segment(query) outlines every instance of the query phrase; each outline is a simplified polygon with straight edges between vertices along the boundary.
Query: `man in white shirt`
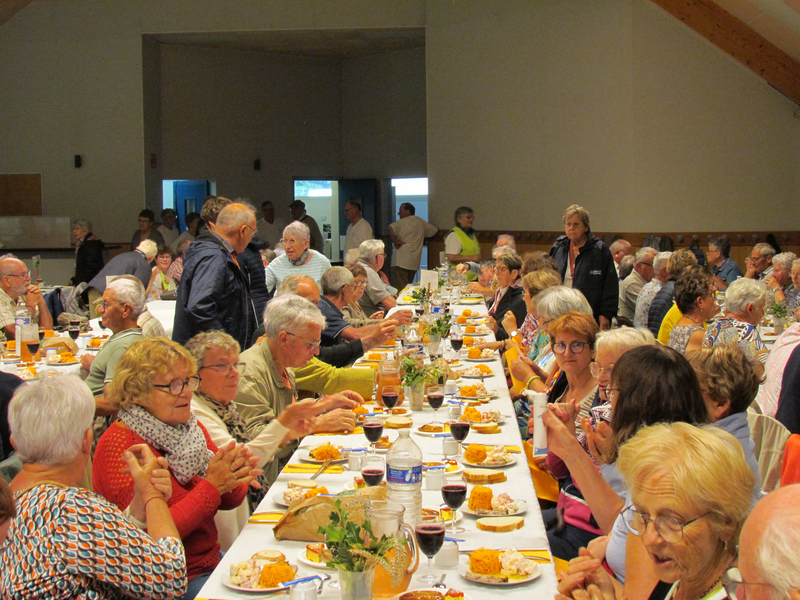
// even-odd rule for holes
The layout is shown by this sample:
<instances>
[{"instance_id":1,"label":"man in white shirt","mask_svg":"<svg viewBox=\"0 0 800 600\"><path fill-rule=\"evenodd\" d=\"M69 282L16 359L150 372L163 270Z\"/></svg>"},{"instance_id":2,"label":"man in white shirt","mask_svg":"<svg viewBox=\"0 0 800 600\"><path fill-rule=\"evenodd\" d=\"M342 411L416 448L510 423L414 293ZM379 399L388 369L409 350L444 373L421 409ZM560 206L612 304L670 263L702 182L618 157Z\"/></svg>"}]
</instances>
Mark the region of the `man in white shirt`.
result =
<instances>
[{"instance_id":1,"label":"man in white shirt","mask_svg":"<svg viewBox=\"0 0 800 600\"><path fill-rule=\"evenodd\" d=\"M277 247L281 239L283 231L287 224L283 219L276 218L274 206L272 202L267 200L261 204L261 210L263 218L258 220L256 225L261 239L269 243L269 248L273 250Z\"/></svg>"},{"instance_id":2,"label":"man in white shirt","mask_svg":"<svg viewBox=\"0 0 800 600\"><path fill-rule=\"evenodd\" d=\"M620 263L624 257L633 254L631 244L627 240L620 238L613 242L609 248L610 251L614 260L615 267L618 277L620 272Z\"/></svg>"},{"instance_id":3,"label":"man in white shirt","mask_svg":"<svg viewBox=\"0 0 800 600\"><path fill-rule=\"evenodd\" d=\"M422 248L424 239L434 236L438 231L437 227L415 215L415 208L413 204L403 202L398 209L399 220L390 225L389 232L395 249L393 253L391 270L394 287L401 290L411 283L420 267Z\"/></svg>"},{"instance_id":4,"label":"man in white shirt","mask_svg":"<svg viewBox=\"0 0 800 600\"><path fill-rule=\"evenodd\" d=\"M346 242L343 250L346 254L347 250L358 249L361 243L369 239L373 239L373 230L369 223L363 218L360 201L352 197L344 206L344 211L347 218L350 222L346 232Z\"/></svg>"},{"instance_id":5,"label":"man in white shirt","mask_svg":"<svg viewBox=\"0 0 800 600\"><path fill-rule=\"evenodd\" d=\"M165 246L172 247L179 236L179 232L176 226L177 222L177 216L176 211L170 208L167 208L161 211L161 218L162 224L156 229L163 237Z\"/></svg>"}]
</instances>

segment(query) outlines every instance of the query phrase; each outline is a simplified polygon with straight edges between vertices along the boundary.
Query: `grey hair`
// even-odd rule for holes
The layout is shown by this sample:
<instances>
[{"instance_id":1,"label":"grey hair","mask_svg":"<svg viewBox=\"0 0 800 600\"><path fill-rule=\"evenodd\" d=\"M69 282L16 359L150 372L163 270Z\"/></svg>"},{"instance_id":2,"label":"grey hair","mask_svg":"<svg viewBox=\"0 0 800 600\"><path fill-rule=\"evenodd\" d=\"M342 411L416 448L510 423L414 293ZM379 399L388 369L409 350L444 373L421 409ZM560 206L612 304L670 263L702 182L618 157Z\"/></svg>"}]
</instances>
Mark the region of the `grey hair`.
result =
<instances>
[{"instance_id":1,"label":"grey hair","mask_svg":"<svg viewBox=\"0 0 800 600\"><path fill-rule=\"evenodd\" d=\"M772 265L777 265L787 271L791 269L793 262L798 258L795 254L791 252L784 252L774 256L772 260Z\"/></svg>"},{"instance_id":2,"label":"grey hair","mask_svg":"<svg viewBox=\"0 0 800 600\"><path fill-rule=\"evenodd\" d=\"M84 229L91 232L92 230L92 223L89 219L80 218L73 221L73 226L79 228Z\"/></svg>"},{"instance_id":3,"label":"grey hair","mask_svg":"<svg viewBox=\"0 0 800 600\"><path fill-rule=\"evenodd\" d=\"M657 249L650 247L643 247L637 251L635 255L635 263L638 264L646 260L647 256L652 254L655 258L659 253Z\"/></svg>"},{"instance_id":4,"label":"grey hair","mask_svg":"<svg viewBox=\"0 0 800 600\"><path fill-rule=\"evenodd\" d=\"M8 420L16 451L23 463L58 466L72 463L80 453L87 431L92 426L95 410L95 401L87 385L76 376L59 373L36 382L26 382L15 391L8 409Z\"/></svg>"},{"instance_id":5,"label":"grey hair","mask_svg":"<svg viewBox=\"0 0 800 600\"><path fill-rule=\"evenodd\" d=\"M666 252L658 252L654 260L654 269L657 274L664 268L666 267L673 252L664 251Z\"/></svg>"},{"instance_id":6,"label":"grey hair","mask_svg":"<svg viewBox=\"0 0 800 600\"><path fill-rule=\"evenodd\" d=\"M268 339L277 340L281 331L293 332L310 325L315 325L323 329L326 323L325 318L316 306L306 299L293 294L288 294L274 299L268 304L264 314L265 333Z\"/></svg>"},{"instance_id":7,"label":"grey hair","mask_svg":"<svg viewBox=\"0 0 800 600\"><path fill-rule=\"evenodd\" d=\"M509 234L501 234L497 236L496 247L502 239L508 241L508 244L505 245L516 251L516 247L515 240L514 236Z\"/></svg>"},{"instance_id":8,"label":"grey hair","mask_svg":"<svg viewBox=\"0 0 800 600\"><path fill-rule=\"evenodd\" d=\"M567 208L563 216L563 220L566 221L570 216L576 215L580 218L582 222L587 229L587 233L591 231L590 224L590 220L588 211L584 208L576 204L573 204Z\"/></svg>"},{"instance_id":9,"label":"grey hair","mask_svg":"<svg viewBox=\"0 0 800 600\"><path fill-rule=\"evenodd\" d=\"M342 266L334 266L327 270L322 276L320 282L321 291L324 296L338 296L341 291L344 287L353 283L354 277L352 273L346 268Z\"/></svg>"},{"instance_id":10,"label":"grey hair","mask_svg":"<svg viewBox=\"0 0 800 600\"><path fill-rule=\"evenodd\" d=\"M773 256L776 254L776 250L770 244L763 242L756 244L753 248L753 250L758 250L759 255L760 257L769 256Z\"/></svg>"},{"instance_id":11,"label":"grey hair","mask_svg":"<svg viewBox=\"0 0 800 600\"><path fill-rule=\"evenodd\" d=\"M629 241L622 238L619 238L610 245L609 250L612 254L618 250L620 250L626 247L629 249L632 247Z\"/></svg>"},{"instance_id":12,"label":"grey hair","mask_svg":"<svg viewBox=\"0 0 800 600\"><path fill-rule=\"evenodd\" d=\"M118 302L130 304L132 308L132 318L136 319L143 312L145 305L145 289L141 282L137 279L130 279L126 277L118 277L109 283L105 290L113 292L115 298Z\"/></svg>"},{"instance_id":13,"label":"grey hair","mask_svg":"<svg viewBox=\"0 0 800 600\"><path fill-rule=\"evenodd\" d=\"M343 260L345 266L355 264L359 261L359 248L352 248L345 253L344 258L344 262Z\"/></svg>"},{"instance_id":14,"label":"grey hair","mask_svg":"<svg viewBox=\"0 0 800 600\"><path fill-rule=\"evenodd\" d=\"M296 275L292 275L283 280L277 288L275 294L275 298L289 294L296 294L296 291L301 281L309 281L316 285L316 283L313 278L307 275L302 275L298 274Z\"/></svg>"},{"instance_id":15,"label":"grey hair","mask_svg":"<svg viewBox=\"0 0 800 600\"><path fill-rule=\"evenodd\" d=\"M215 348L219 349L227 354L239 354L241 348L238 342L230 335L222 331L215 330L200 333L189 339L185 345L186 349L194 358L199 369L202 365L205 355L211 350Z\"/></svg>"},{"instance_id":16,"label":"grey hair","mask_svg":"<svg viewBox=\"0 0 800 600\"><path fill-rule=\"evenodd\" d=\"M13 261L23 262L14 255L10 253L0 256L0 277L11 275L13 271Z\"/></svg>"},{"instance_id":17,"label":"grey hair","mask_svg":"<svg viewBox=\"0 0 800 600\"><path fill-rule=\"evenodd\" d=\"M369 240L366 240L359 245L359 258L368 262L375 260L377 256L385 250L384 242L377 239L373 239Z\"/></svg>"},{"instance_id":18,"label":"grey hair","mask_svg":"<svg viewBox=\"0 0 800 600\"><path fill-rule=\"evenodd\" d=\"M516 251L510 246L494 246L491 251L491 255L493 259L497 259L502 256L506 254L516 254Z\"/></svg>"},{"instance_id":19,"label":"grey hair","mask_svg":"<svg viewBox=\"0 0 800 600\"><path fill-rule=\"evenodd\" d=\"M552 320L562 316L569 312L576 312L593 315L592 309L585 297L581 292L575 289L561 285L551 287L544 290L537 295L534 300L535 305L540 317L540 322Z\"/></svg>"},{"instance_id":20,"label":"grey hair","mask_svg":"<svg viewBox=\"0 0 800 600\"><path fill-rule=\"evenodd\" d=\"M800 265L800 258L796 259L792 262L792 268L797 265Z\"/></svg>"},{"instance_id":21,"label":"grey hair","mask_svg":"<svg viewBox=\"0 0 800 600\"><path fill-rule=\"evenodd\" d=\"M800 572L796 567L797 548L800 547L800 514L787 515L779 520L771 520L760 534L760 544L755 556L756 568L767 582L776 588L776 593L771 596L777 599L789 598L789 590L800 590Z\"/></svg>"},{"instance_id":22,"label":"grey hair","mask_svg":"<svg viewBox=\"0 0 800 600\"><path fill-rule=\"evenodd\" d=\"M636 262L634 256L630 255L626 255L620 260L619 267L619 278L625 279L633 270Z\"/></svg>"},{"instance_id":23,"label":"grey hair","mask_svg":"<svg viewBox=\"0 0 800 600\"><path fill-rule=\"evenodd\" d=\"M255 222L256 219L253 207L242 202L237 202L226 205L218 214L215 224L216 231L222 233L231 234L237 231L243 226L249 226L251 222Z\"/></svg>"},{"instance_id":24,"label":"grey hair","mask_svg":"<svg viewBox=\"0 0 800 600\"><path fill-rule=\"evenodd\" d=\"M625 326L613 330L601 331L597 334L596 339L595 350L598 352L605 350L621 355L629 350L640 346L649 345L655 345L655 336L646 328L634 328Z\"/></svg>"},{"instance_id":25,"label":"grey hair","mask_svg":"<svg viewBox=\"0 0 800 600\"><path fill-rule=\"evenodd\" d=\"M742 277L731 283L726 292L725 299L726 312L736 315L745 313L747 304L755 304L760 301L764 303L768 295L768 291L766 286L763 282L747 278Z\"/></svg>"},{"instance_id":26,"label":"grey hair","mask_svg":"<svg viewBox=\"0 0 800 600\"><path fill-rule=\"evenodd\" d=\"M148 261L152 260L157 254L158 248L157 244L154 240L146 239L137 246L137 250L143 253Z\"/></svg>"},{"instance_id":27,"label":"grey hair","mask_svg":"<svg viewBox=\"0 0 800 600\"><path fill-rule=\"evenodd\" d=\"M308 227L303 223L299 221L294 221L287 225L284 229L283 233L283 237L286 238L292 234L298 237L299 239L308 241L310 238L310 231Z\"/></svg>"},{"instance_id":28,"label":"grey hair","mask_svg":"<svg viewBox=\"0 0 800 600\"><path fill-rule=\"evenodd\" d=\"M188 239L183 239L176 249L176 253L178 257L182 257L186 251L193 241L194 240Z\"/></svg>"}]
</instances>

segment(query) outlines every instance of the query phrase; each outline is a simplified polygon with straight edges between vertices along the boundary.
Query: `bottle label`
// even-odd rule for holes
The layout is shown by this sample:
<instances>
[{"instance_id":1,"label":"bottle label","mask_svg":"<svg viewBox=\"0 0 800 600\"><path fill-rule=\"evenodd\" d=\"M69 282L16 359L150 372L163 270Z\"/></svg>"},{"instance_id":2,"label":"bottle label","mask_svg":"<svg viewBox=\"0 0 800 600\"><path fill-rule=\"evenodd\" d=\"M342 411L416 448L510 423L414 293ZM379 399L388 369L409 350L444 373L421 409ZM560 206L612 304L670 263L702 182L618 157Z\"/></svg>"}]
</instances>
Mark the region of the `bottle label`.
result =
<instances>
[{"instance_id":1,"label":"bottle label","mask_svg":"<svg viewBox=\"0 0 800 600\"><path fill-rule=\"evenodd\" d=\"M397 467L387 466L387 483L404 484L416 484L421 482L422 478L422 464L411 467Z\"/></svg>"},{"instance_id":2,"label":"bottle label","mask_svg":"<svg viewBox=\"0 0 800 600\"><path fill-rule=\"evenodd\" d=\"M24 316L17 316L15 319L15 327L20 327L25 326L30 324L30 317Z\"/></svg>"}]
</instances>

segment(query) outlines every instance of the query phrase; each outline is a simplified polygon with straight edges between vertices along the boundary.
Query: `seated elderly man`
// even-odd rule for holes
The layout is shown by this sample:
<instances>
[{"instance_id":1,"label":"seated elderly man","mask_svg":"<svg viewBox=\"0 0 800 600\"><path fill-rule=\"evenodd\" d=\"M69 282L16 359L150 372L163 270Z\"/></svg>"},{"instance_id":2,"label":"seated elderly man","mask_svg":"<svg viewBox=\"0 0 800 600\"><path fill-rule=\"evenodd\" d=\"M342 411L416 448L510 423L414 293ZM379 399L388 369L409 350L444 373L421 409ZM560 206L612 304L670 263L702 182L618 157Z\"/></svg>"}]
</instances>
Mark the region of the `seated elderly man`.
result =
<instances>
[{"instance_id":1,"label":"seated elderly man","mask_svg":"<svg viewBox=\"0 0 800 600\"><path fill-rule=\"evenodd\" d=\"M53 325L52 317L47 307L42 294L38 287L30 283L31 278L30 272L24 262L9 254L0 258L0 329L7 339L15 339L15 328L16 306L19 298L23 298L30 314L32 323L38 323L41 328L52 329Z\"/></svg>"},{"instance_id":2,"label":"seated elderly man","mask_svg":"<svg viewBox=\"0 0 800 600\"><path fill-rule=\"evenodd\" d=\"M743 276L742 270L736 262L730 258L730 250L731 246L726 235L719 238L712 238L709 242L707 257L709 265L712 269L713 277L713 281L718 290L724 291L734 281Z\"/></svg>"},{"instance_id":3,"label":"seated elderly man","mask_svg":"<svg viewBox=\"0 0 800 600\"><path fill-rule=\"evenodd\" d=\"M364 312L369 315L382 310L387 311L396 306L396 297L397 290L389 285L385 275L379 273L385 263L385 247L382 240L372 239L361 243L359 247L359 264L367 271L367 280L365 292L358 302Z\"/></svg>"},{"instance_id":4,"label":"seated elderly man","mask_svg":"<svg viewBox=\"0 0 800 600\"><path fill-rule=\"evenodd\" d=\"M128 274L133 275L139 279L145 287L148 285L152 272L150 264L156 256L158 248L157 244L151 240L143 240L134 251L120 254L111 259L89 283L83 294L84 301L89 305L91 319L99 316L96 309L96 303L104 292L108 278Z\"/></svg>"},{"instance_id":5,"label":"seated elderly man","mask_svg":"<svg viewBox=\"0 0 800 600\"><path fill-rule=\"evenodd\" d=\"M273 291L283 280L292 275L309 275L316 283L321 279L322 274L330 268L330 261L323 254L309 247L311 235L308 226L301 222L295 220L284 229L282 241L285 253L272 261L266 269L266 281L267 289Z\"/></svg>"},{"instance_id":6,"label":"seated elderly man","mask_svg":"<svg viewBox=\"0 0 800 600\"><path fill-rule=\"evenodd\" d=\"M643 286L637 298L634 320L634 328L647 327L648 315L651 304L653 300L663 285L669 280L668 263L673 252L660 252L655 257L653 261L653 267L654 275L652 280Z\"/></svg>"},{"instance_id":7,"label":"seated elderly man","mask_svg":"<svg viewBox=\"0 0 800 600\"><path fill-rule=\"evenodd\" d=\"M793 264L797 257L793 252L784 252L774 256L772 260L772 274L764 278L764 282L770 291L770 296L767 301L768 305L778 302L787 303L788 308L787 299L791 298L795 295L797 291L792 279L792 270Z\"/></svg>"},{"instance_id":8,"label":"seated elderly man","mask_svg":"<svg viewBox=\"0 0 800 600\"><path fill-rule=\"evenodd\" d=\"M744 524L739 539L738 568L732 568L722 580L726 588L736 588L737 597L749 600L800 600L800 572L797 568L797 550L800 545L800 516L796 508L800 505L800 484L794 484L779 489L769 494L757 503Z\"/></svg>"},{"instance_id":9,"label":"seated elderly man","mask_svg":"<svg viewBox=\"0 0 800 600\"><path fill-rule=\"evenodd\" d=\"M609 250L614 261L618 276L621 262L624 257L633 254L630 242L621 238L615 241L610 245Z\"/></svg>"},{"instance_id":10,"label":"seated elderly man","mask_svg":"<svg viewBox=\"0 0 800 600\"><path fill-rule=\"evenodd\" d=\"M85 380L95 399L98 415L105 416L114 414L118 408L110 404L104 397L105 387L113 378L117 362L126 349L143 338L142 331L137 324L137 320L145 305L144 287L137 283L121 277L110 282L103 293L102 300L98 308L101 316L101 326L112 330L112 335L104 344L96 356L87 353L81 357L81 369L88 372ZM101 430L96 437L102 434Z\"/></svg>"},{"instance_id":11,"label":"seated elderly man","mask_svg":"<svg viewBox=\"0 0 800 600\"><path fill-rule=\"evenodd\" d=\"M654 266L654 261L659 251L651 247L643 247L635 255L633 271L621 283L619 289L619 301L618 316L622 324L631 325L635 316L637 299L644 286L652 280L655 275Z\"/></svg>"},{"instance_id":12,"label":"seated elderly man","mask_svg":"<svg viewBox=\"0 0 800 600\"><path fill-rule=\"evenodd\" d=\"M746 269L745 278L754 279L763 281L773 272L772 260L776 253L775 249L770 244L761 242L755 245L751 251L750 255L746 260Z\"/></svg>"},{"instance_id":13,"label":"seated elderly man","mask_svg":"<svg viewBox=\"0 0 800 600\"><path fill-rule=\"evenodd\" d=\"M346 267L331 267L321 278L322 295L317 304L326 320L326 326L322 333L322 346L331 346L343 341L361 340L365 352L395 338L395 330L397 325L409 324L413 318L410 310L397 311L392 315L393 319L357 328L352 326L345 318L342 309L351 302L355 293L354 275Z\"/></svg>"}]
</instances>

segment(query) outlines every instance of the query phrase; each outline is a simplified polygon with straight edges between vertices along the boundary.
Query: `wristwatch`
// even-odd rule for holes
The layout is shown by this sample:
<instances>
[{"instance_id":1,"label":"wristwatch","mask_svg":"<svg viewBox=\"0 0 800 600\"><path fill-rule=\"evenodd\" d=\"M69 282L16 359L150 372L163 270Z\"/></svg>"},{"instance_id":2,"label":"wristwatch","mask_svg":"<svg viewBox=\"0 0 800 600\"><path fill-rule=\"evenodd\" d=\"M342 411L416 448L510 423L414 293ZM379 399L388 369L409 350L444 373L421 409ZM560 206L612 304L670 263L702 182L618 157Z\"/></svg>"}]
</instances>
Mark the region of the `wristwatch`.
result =
<instances>
[{"instance_id":1,"label":"wristwatch","mask_svg":"<svg viewBox=\"0 0 800 600\"><path fill-rule=\"evenodd\" d=\"M511 338L515 338L519 333L519 331L517 330L515 330L511 332L510 336Z\"/></svg>"}]
</instances>

